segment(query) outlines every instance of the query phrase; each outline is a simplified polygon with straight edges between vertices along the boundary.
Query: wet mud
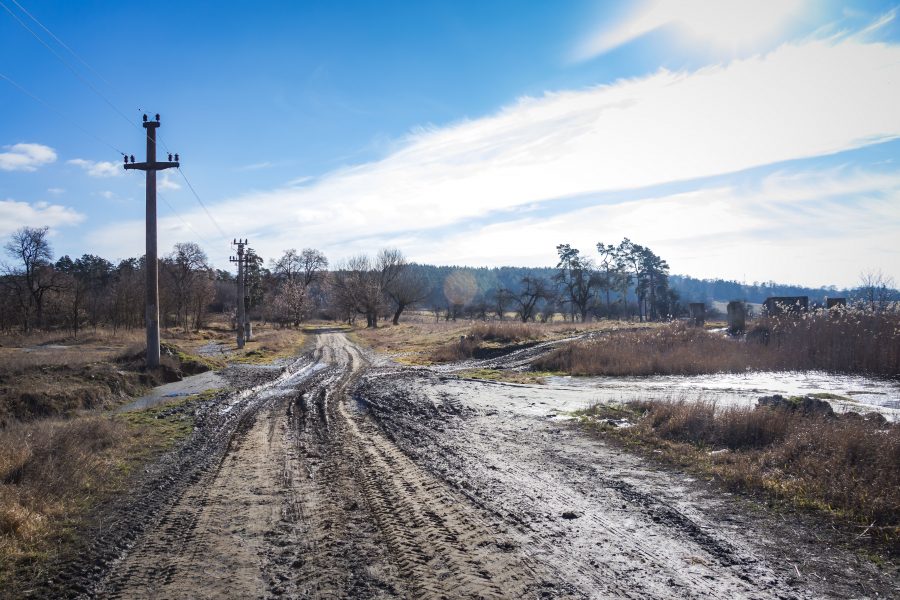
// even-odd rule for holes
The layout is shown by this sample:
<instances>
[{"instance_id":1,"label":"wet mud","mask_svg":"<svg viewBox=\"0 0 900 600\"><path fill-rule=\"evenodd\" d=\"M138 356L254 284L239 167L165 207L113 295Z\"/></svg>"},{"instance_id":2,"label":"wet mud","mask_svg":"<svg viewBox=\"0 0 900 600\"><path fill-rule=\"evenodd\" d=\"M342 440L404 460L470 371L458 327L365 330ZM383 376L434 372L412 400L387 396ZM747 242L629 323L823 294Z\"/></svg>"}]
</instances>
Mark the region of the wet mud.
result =
<instances>
[{"instance_id":1,"label":"wet mud","mask_svg":"<svg viewBox=\"0 0 900 600\"><path fill-rule=\"evenodd\" d=\"M652 465L634 455L585 435L576 425L556 418L551 390L465 381L438 370L397 366L362 351L339 333L318 334L315 349L282 369L234 368L221 374L236 390L194 406L198 425L189 440L145 473L132 493L102 508L78 558L61 560L49 577L32 588L32 597L175 598L769 598L886 597L900 593L898 572L869 564L849 551L815 546L804 522L770 515L705 483ZM522 349L511 361L525 360L541 348Z\"/></svg>"}]
</instances>

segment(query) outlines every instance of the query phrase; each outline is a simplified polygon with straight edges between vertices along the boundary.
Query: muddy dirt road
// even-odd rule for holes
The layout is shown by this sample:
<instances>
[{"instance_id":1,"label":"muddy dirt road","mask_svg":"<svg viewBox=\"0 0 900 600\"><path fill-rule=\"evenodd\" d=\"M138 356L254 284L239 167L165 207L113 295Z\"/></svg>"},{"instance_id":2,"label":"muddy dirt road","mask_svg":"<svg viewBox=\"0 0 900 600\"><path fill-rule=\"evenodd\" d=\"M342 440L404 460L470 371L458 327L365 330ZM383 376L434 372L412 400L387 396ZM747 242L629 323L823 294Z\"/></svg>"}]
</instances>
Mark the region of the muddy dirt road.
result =
<instances>
[{"instance_id":1,"label":"muddy dirt road","mask_svg":"<svg viewBox=\"0 0 900 600\"><path fill-rule=\"evenodd\" d=\"M319 334L314 352L281 373L230 374L245 390L202 406L193 440L146 475L146 481L119 507L109 509L112 522L82 559L59 574L56 591L66 595L112 598L768 598L886 597L899 592L897 572L880 571L847 552L812 547L801 523L774 523L771 516L749 512L747 506L684 476L654 468L638 458L585 436L570 424L534 413L535 393L525 388L461 380L425 369L401 368L366 354L337 332Z\"/></svg>"}]
</instances>

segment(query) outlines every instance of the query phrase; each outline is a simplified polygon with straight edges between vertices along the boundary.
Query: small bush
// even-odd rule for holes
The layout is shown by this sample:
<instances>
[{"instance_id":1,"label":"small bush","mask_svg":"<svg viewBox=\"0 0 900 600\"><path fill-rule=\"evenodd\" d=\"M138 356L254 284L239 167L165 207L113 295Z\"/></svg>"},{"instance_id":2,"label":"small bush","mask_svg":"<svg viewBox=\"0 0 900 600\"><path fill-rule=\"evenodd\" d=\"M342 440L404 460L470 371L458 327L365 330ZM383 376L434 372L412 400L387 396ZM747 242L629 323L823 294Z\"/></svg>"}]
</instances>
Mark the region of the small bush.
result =
<instances>
[{"instance_id":1,"label":"small bush","mask_svg":"<svg viewBox=\"0 0 900 600\"><path fill-rule=\"evenodd\" d=\"M539 325L533 324L505 322L489 322L475 324L471 329L468 337L478 340L489 341L493 341L503 343L514 343L540 339L544 336L544 332Z\"/></svg>"},{"instance_id":2,"label":"small bush","mask_svg":"<svg viewBox=\"0 0 900 600\"><path fill-rule=\"evenodd\" d=\"M705 467L736 489L760 490L778 497L848 516L867 526L874 523L873 531L894 546L900 545L900 425L865 419L856 415L833 417L805 414L801 411L770 407L718 408L706 402L644 402L629 404L630 408L644 414L637 426L623 431L622 435L636 436L646 441L667 440L676 443L674 455ZM711 449L729 449L727 453L708 455ZM684 448L694 448L695 455Z\"/></svg>"}]
</instances>

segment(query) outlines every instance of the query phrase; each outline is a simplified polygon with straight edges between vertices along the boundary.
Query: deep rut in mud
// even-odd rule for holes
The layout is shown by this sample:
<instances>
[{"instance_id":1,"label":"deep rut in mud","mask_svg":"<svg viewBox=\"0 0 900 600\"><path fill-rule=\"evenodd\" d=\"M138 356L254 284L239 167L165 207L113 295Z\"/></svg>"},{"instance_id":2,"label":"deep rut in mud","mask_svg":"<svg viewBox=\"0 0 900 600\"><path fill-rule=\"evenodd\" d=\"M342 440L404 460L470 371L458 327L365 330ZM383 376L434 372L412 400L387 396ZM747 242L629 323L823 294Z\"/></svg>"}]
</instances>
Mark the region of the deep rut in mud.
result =
<instances>
[{"instance_id":1,"label":"deep rut in mud","mask_svg":"<svg viewBox=\"0 0 900 600\"><path fill-rule=\"evenodd\" d=\"M516 412L516 402L529 401L522 386L490 386L441 376L431 371L377 363L339 333L320 333L315 351L283 372L242 376L245 390L204 404L195 433L184 447L162 462L128 501L116 508L119 524L58 577L50 595L119 598L808 598L832 594L829 587L791 579L792 569L778 564L742 530L752 526L752 517L732 521L717 499L670 473L646 467L642 460L584 437L572 426ZM888 592L896 581L876 581L874 590ZM866 588L844 586L833 595L859 591ZM76 584L59 584L68 575Z\"/></svg>"},{"instance_id":2,"label":"deep rut in mud","mask_svg":"<svg viewBox=\"0 0 900 600\"><path fill-rule=\"evenodd\" d=\"M504 537L505 524L485 521L487 515L416 464L384 435L376 423L357 410L349 393L366 363L359 351L338 334L323 334L315 353L317 370L310 369L254 393L259 399L249 402L219 465L198 477L104 579L95 591L110 598L262 597L405 597L428 598L461 597L498 598L523 595L554 584L523 556L508 552L513 543Z\"/></svg>"}]
</instances>

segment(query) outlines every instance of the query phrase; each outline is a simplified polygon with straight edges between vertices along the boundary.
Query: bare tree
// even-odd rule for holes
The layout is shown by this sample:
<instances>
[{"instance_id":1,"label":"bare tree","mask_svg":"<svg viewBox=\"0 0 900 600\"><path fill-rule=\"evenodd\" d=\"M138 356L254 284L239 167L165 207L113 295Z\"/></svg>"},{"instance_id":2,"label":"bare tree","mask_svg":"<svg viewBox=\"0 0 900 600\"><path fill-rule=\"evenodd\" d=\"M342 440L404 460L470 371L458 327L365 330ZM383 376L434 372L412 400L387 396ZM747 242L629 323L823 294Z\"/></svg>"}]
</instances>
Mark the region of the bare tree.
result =
<instances>
[{"instance_id":1,"label":"bare tree","mask_svg":"<svg viewBox=\"0 0 900 600\"><path fill-rule=\"evenodd\" d=\"M355 313L365 315L368 327L377 327L378 318L388 304L388 290L393 287L407 267L407 263L402 253L395 249L383 249L379 253L374 262L368 256L360 255L351 258L336 269L332 276L332 295L336 304L344 317L351 321Z\"/></svg>"},{"instance_id":2,"label":"bare tree","mask_svg":"<svg viewBox=\"0 0 900 600\"><path fill-rule=\"evenodd\" d=\"M573 317L577 312L582 322L586 321L595 289L600 283L593 261L585 257L580 256L580 251L567 244L562 244L557 246L559 261L557 265L558 272L554 279L562 286L566 296L565 301L569 303Z\"/></svg>"},{"instance_id":3,"label":"bare tree","mask_svg":"<svg viewBox=\"0 0 900 600\"><path fill-rule=\"evenodd\" d=\"M521 281L521 290L512 296L513 301L517 306L517 312L519 317L523 323L534 320L539 302L549 297L549 287L546 281L539 277L531 276L524 276Z\"/></svg>"},{"instance_id":4,"label":"bare tree","mask_svg":"<svg viewBox=\"0 0 900 600\"><path fill-rule=\"evenodd\" d=\"M872 311L885 310L896 292L893 288L894 284L893 278L886 276L880 270L861 273L858 287L856 293L860 300L869 306Z\"/></svg>"},{"instance_id":5,"label":"bare tree","mask_svg":"<svg viewBox=\"0 0 900 600\"><path fill-rule=\"evenodd\" d=\"M406 268L386 287L386 294L394 305L393 324L398 325L400 317L405 309L422 301L429 296L430 289L429 282L421 272Z\"/></svg>"},{"instance_id":6,"label":"bare tree","mask_svg":"<svg viewBox=\"0 0 900 600\"><path fill-rule=\"evenodd\" d=\"M41 327L43 323L44 302L47 292L60 286L51 264L52 252L47 237L49 227L34 228L25 226L13 233L10 240L4 247L8 255L15 259L19 265L11 267L3 265L6 284L12 287L19 304L23 321L23 327L26 332L34 325Z\"/></svg>"},{"instance_id":7,"label":"bare tree","mask_svg":"<svg viewBox=\"0 0 900 600\"><path fill-rule=\"evenodd\" d=\"M280 288L274 299L274 310L279 321L292 323L294 326L298 326L301 322L307 318L309 311L309 299L304 285L298 280L291 280L284 283Z\"/></svg>"},{"instance_id":8,"label":"bare tree","mask_svg":"<svg viewBox=\"0 0 900 600\"><path fill-rule=\"evenodd\" d=\"M271 261L272 271L276 277L289 281L299 280L305 288L317 281L321 280L328 265L328 261L326 257L321 251L310 248L305 248L298 254L294 248L286 250L279 259Z\"/></svg>"},{"instance_id":9,"label":"bare tree","mask_svg":"<svg viewBox=\"0 0 900 600\"><path fill-rule=\"evenodd\" d=\"M279 281L274 306L276 313L296 326L309 315L313 308L314 298L319 296L315 292L319 290L327 272L328 260L320 250L305 248L298 254L295 249L289 249L277 260L271 262L273 276Z\"/></svg>"},{"instance_id":10,"label":"bare tree","mask_svg":"<svg viewBox=\"0 0 900 600\"><path fill-rule=\"evenodd\" d=\"M499 287L490 292L488 299L489 299L493 311L497 316L500 321L504 321L504 315L508 307L513 301L513 294L505 288Z\"/></svg>"},{"instance_id":11,"label":"bare tree","mask_svg":"<svg viewBox=\"0 0 900 600\"><path fill-rule=\"evenodd\" d=\"M214 290L211 284L210 269L207 256L200 246L193 242L175 243L173 251L163 261L163 271L166 275L168 298L173 305L176 316L176 324L188 329L188 317L199 304L199 298L208 298L204 305L211 301ZM202 313L195 313L195 324L202 320Z\"/></svg>"}]
</instances>

